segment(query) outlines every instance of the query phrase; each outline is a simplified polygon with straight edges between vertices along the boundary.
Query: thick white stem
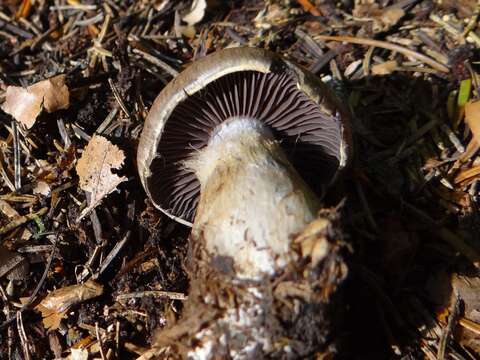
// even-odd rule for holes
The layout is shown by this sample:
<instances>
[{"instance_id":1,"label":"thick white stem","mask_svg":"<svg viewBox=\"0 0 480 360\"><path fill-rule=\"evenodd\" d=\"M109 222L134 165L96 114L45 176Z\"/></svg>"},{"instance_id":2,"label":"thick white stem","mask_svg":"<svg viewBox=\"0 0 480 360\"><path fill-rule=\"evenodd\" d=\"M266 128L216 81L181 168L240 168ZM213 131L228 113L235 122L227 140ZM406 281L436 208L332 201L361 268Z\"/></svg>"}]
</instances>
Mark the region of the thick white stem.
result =
<instances>
[{"instance_id":1,"label":"thick white stem","mask_svg":"<svg viewBox=\"0 0 480 360\"><path fill-rule=\"evenodd\" d=\"M257 279L266 274L271 275L279 268L284 266L290 258L289 252L291 236L299 231L314 218L319 208L319 201L293 168L279 145L273 138L272 134L256 120L247 118L233 118L220 126L212 137L207 147L199 152L197 156L185 165L194 169L201 184L201 196L192 230L192 241L203 241L210 255L232 259L235 277L245 279Z\"/></svg>"},{"instance_id":2,"label":"thick white stem","mask_svg":"<svg viewBox=\"0 0 480 360\"><path fill-rule=\"evenodd\" d=\"M325 235L327 220L316 226L305 226L315 220L320 205L318 199L299 176L270 132L257 121L246 118L232 118L218 128L207 146L184 165L194 170L201 184L201 195L191 235L194 273L188 302L185 306L185 317L173 327L159 334L159 344L173 345L172 352L178 351L174 344L182 344L184 353L189 359L202 360L229 358L240 360L265 358L266 354L284 357L310 353L317 346L325 346L329 332L328 317L323 302L336 287L336 281L344 278L345 270L342 261L338 261ZM327 261L321 276L316 272L316 286L310 286L308 265L303 248L316 250L315 255L308 254L316 263L331 253L333 261ZM305 338L302 329L305 324L315 329L313 338ZM300 243L298 234L306 231L305 240ZM325 289L321 286L319 278L327 284ZM302 252L297 249L301 243ZM289 336L296 340L288 341Z\"/></svg>"},{"instance_id":3,"label":"thick white stem","mask_svg":"<svg viewBox=\"0 0 480 360\"><path fill-rule=\"evenodd\" d=\"M292 260L291 244L292 238L314 219L319 207L319 201L290 164L279 144L274 139L270 131L255 120L246 118L232 118L217 129L206 148L200 151L194 159L184 165L194 170L201 184L201 196L192 230L191 241L198 242L204 246L211 257L223 259L223 263L231 264L234 280L260 280L264 275L271 276ZM246 290L249 295L243 296L243 302L230 309L195 336L200 344L189 352L189 357L195 359L212 359L220 351L227 352L233 359L255 359L259 353L272 351L272 340L275 336L271 332L270 327L275 320L267 298L260 288L252 285ZM209 294L204 294L205 303L209 303Z\"/></svg>"}]
</instances>

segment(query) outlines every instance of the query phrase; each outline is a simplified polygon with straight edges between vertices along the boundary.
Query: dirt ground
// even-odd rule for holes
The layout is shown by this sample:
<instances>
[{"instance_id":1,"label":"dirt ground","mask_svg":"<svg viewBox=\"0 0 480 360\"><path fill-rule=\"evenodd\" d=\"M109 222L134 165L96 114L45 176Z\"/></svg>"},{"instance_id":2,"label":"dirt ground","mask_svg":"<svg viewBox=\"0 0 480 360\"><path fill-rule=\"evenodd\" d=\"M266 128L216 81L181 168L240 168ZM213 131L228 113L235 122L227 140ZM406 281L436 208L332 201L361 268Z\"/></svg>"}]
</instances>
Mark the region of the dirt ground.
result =
<instances>
[{"instance_id":1,"label":"dirt ground","mask_svg":"<svg viewBox=\"0 0 480 360\"><path fill-rule=\"evenodd\" d=\"M135 359L148 352L155 332L182 315L182 305L188 293L189 280L185 267L189 229L160 214L148 200L137 175L136 151L142 127L152 102L165 85L194 60L226 47L249 46L269 49L306 68L330 84L353 114L354 160L349 170L324 198L325 207L340 207L342 231L349 245L349 276L346 287L347 314L341 324L339 357L362 359L478 359L480 355L480 224L478 215L480 167L480 108L476 102L479 96L480 8L476 0L352 0L204 1L174 0L0 0L0 237L0 359ZM93 195L77 165L90 142L99 137L116 157L109 175L114 185ZM34 98L20 96L27 86ZM46 309L46 299L54 304ZM45 100L52 95L52 105Z\"/></svg>"}]
</instances>

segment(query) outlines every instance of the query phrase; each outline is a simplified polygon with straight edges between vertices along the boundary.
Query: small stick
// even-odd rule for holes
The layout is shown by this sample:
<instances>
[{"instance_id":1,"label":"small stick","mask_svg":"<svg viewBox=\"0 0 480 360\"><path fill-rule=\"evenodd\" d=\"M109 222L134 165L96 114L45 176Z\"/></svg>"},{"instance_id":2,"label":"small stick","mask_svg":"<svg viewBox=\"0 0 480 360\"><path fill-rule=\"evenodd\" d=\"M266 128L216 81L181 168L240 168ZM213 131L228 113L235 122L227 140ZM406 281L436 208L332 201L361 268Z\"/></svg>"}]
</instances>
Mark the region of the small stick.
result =
<instances>
[{"instance_id":1,"label":"small stick","mask_svg":"<svg viewBox=\"0 0 480 360\"><path fill-rule=\"evenodd\" d=\"M104 272L111 262L118 254L123 248L124 246L127 242L130 237L131 232L129 229L122 240L118 242L110 252L102 263L99 270L99 271L91 278L96 279Z\"/></svg>"},{"instance_id":2,"label":"small stick","mask_svg":"<svg viewBox=\"0 0 480 360\"><path fill-rule=\"evenodd\" d=\"M110 124L117 114L119 109L119 106L115 106L110 112L105 119L96 130L96 133L102 135L106 129Z\"/></svg>"},{"instance_id":3,"label":"small stick","mask_svg":"<svg viewBox=\"0 0 480 360\"><path fill-rule=\"evenodd\" d=\"M13 138L14 156L14 177L15 189L18 191L21 187L21 164L20 160L21 155L19 143L19 139L18 130L17 126L16 121L12 121Z\"/></svg>"},{"instance_id":4,"label":"small stick","mask_svg":"<svg viewBox=\"0 0 480 360\"><path fill-rule=\"evenodd\" d=\"M96 335L99 345L100 352L102 360L106 360L106 359L103 348L103 343L100 335L99 330L98 322L95 322L95 331Z\"/></svg>"},{"instance_id":5,"label":"small stick","mask_svg":"<svg viewBox=\"0 0 480 360\"><path fill-rule=\"evenodd\" d=\"M10 179L3 165L3 156L0 151L0 175L4 181L5 185L13 192L15 192L15 186Z\"/></svg>"},{"instance_id":6,"label":"small stick","mask_svg":"<svg viewBox=\"0 0 480 360\"><path fill-rule=\"evenodd\" d=\"M304 10L310 12L312 15L317 16L322 16L322 13L308 0L297 0L298 3L302 6Z\"/></svg>"},{"instance_id":7,"label":"small stick","mask_svg":"<svg viewBox=\"0 0 480 360\"><path fill-rule=\"evenodd\" d=\"M118 104L122 110L128 118L131 118L131 115L127 108L116 87L112 79L110 78L109 77L108 82L112 90L114 96L118 103Z\"/></svg>"},{"instance_id":8,"label":"small stick","mask_svg":"<svg viewBox=\"0 0 480 360\"><path fill-rule=\"evenodd\" d=\"M450 70L447 66L436 61L429 57L407 48L402 46L383 41L364 38L360 38L348 36L336 36L318 35L317 38L324 40L343 42L345 42L362 45L372 46L386 49L398 52L406 56L411 57L426 64L439 71L447 74Z\"/></svg>"},{"instance_id":9,"label":"small stick","mask_svg":"<svg viewBox=\"0 0 480 360\"><path fill-rule=\"evenodd\" d=\"M185 294L176 292L164 291L157 290L154 290L150 291L146 291L136 292L121 294L116 297L116 301L125 300L135 298L140 298L146 296L150 296L162 298L168 298L172 300L180 300L182 301L187 300L188 297Z\"/></svg>"},{"instance_id":10,"label":"small stick","mask_svg":"<svg viewBox=\"0 0 480 360\"><path fill-rule=\"evenodd\" d=\"M28 342L23 323L22 315L21 311L17 311L16 316L18 333L20 338L21 343L24 355L26 360L30 360L31 359L30 354L30 352L28 348Z\"/></svg>"},{"instance_id":11,"label":"small stick","mask_svg":"<svg viewBox=\"0 0 480 360\"><path fill-rule=\"evenodd\" d=\"M42 216L47 213L48 209L49 208L45 207L36 212L36 213L29 214L15 218L4 226L0 228L0 235L2 235L29 221L34 219L37 217Z\"/></svg>"},{"instance_id":12,"label":"small stick","mask_svg":"<svg viewBox=\"0 0 480 360\"><path fill-rule=\"evenodd\" d=\"M53 248L42 276L36 287L26 303L24 303L22 307L18 310L17 314L22 312L29 308L34 301L37 295L44 283L51 266L56 251L56 247L57 237L53 244ZM7 320L0 325L0 331L11 324L17 317L12 317Z\"/></svg>"},{"instance_id":13,"label":"small stick","mask_svg":"<svg viewBox=\"0 0 480 360\"><path fill-rule=\"evenodd\" d=\"M1 19L0 20L0 28L5 28L5 30L16 35L21 37L25 39L31 39L33 38L33 34L20 28Z\"/></svg>"},{"instance_id":14,"label":"small stick","mask_svg":"<svg viewBox=\"0 0 480 360\"><path fill-rule=\"evenodd\" d=\"M453 309L449 317L448 322L446 327L443 331L439 342L437 356L437 360L445 360L446 350L447 346L453 331L457 323L460 310L460 299L458 294L457 294Z\"/></svg>"},{"instance_id":15,"label":"small stick","mask_svg":"<svg viewBox=\"0 0 480 360\"><path fill-rule=\"evenodd\" d=\"M477 335L480 335L480 326L479 324L464 317L460 317L459 321L458 322L461 326L473 332Z\"/></svg>"},{"instance_id":16,"label":"small stick","mask_svg":"<svg viewBox=\"0 0 480 360\"><path fill-rule=\"evenodd\" d=\"M148 53L138 49L134 48L132 52L139 55L149 62L155 65L164 70L172 76L175 77L178 75L178 71L165 62L154 56Z\"/></svg>"}]
</instances>

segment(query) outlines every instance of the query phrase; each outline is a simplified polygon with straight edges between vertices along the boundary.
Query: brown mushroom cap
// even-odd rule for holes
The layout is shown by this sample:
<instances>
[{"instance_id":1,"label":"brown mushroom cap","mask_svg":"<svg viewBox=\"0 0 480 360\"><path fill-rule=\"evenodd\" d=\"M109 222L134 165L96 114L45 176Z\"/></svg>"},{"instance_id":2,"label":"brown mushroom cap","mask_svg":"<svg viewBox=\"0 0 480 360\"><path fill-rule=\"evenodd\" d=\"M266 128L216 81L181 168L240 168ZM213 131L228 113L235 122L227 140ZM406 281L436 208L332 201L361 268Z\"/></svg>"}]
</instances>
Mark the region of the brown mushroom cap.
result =
<instances>
[{"instance_id":1,"label":"brown mushroom cap","mask_svg":"<svg viewBox=\"0 0 480 360\"><path fill-rule=\"evenodd\" d=\"M200 192L200 185L194 173L183 165L193 154L207 145L211 135L219 124L235 117L246 117L259 120L271 129L295 167L313 189L330 184L350 159L351 143L348 112L342 107L324 84L315 76L271 52L255 48L233 48L216 52L193 63L166 86L157 97L148 115L140 140L137 158L140 177L146 191L156 207L174 219L187 225L193 220Z\"/></svg>"}]
</instances>

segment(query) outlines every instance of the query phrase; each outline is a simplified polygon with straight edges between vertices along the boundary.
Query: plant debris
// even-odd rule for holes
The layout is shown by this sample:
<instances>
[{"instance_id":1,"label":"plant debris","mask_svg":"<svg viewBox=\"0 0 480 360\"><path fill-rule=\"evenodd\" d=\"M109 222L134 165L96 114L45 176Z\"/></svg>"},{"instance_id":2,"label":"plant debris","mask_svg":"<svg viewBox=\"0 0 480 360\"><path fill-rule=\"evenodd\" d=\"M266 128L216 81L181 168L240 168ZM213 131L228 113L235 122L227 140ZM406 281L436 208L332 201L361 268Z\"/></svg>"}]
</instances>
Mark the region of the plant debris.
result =
<instances>
[{"instance_id":1,"label":"plant debris","mask_svg":"<svg viewBox=\"0 0 480 360\"><path fill-rule=\"evenodd\" d=\"M6 92L6 97L5 102L2 107L2 110L9 114L28 129L34 125L37 118L43 109L50 113L59 110L69 108L69 91L65 83L66 75L59 75L49 79L43 80L26 88L14 86L8 86Z\"/></svg>"},{"instance_id":2,"label":"plant debris","mask_svg":"<svg viewBox=\"0 0 480 360\"><path fill-rule=\"evenodd\" d=\"M480 256L480 180L479 135L480 41L478 0L368 0L212 1L172 0L144 1L13 0L0 2L0 189L0 353L6 358L133 359L168 353L168 349L151 348L158 332L185 320L186 310L197 327L201 309L185 309L184 300L197 296L189 293L189 276L184 267L188 260L188 230L159 213L147 199L138 178L135 160L139 134L154 99L163 87L195 60L226 47L249 46L269 49L312 71L331 86L340 99L352 109L356 159L351 168L325 195L325 207L336 207L351 262L345 287L346 313L338 331L341 345L337 350L344 358L427 359L476 359L480 352L480 318L478 314L478 287ZM103 286L103 295L71 306L57 329L46 331L34 306L52 290L87 282L88 278ZM321 264L327 246L320 222L310 235L294 244L305 260ZM299 284L294 274L273 286L279 301L292 307L285 320L298 310L296 296L303 296L313 283ZM317 328L306 321L291 329L293 339L299 335L315 338ZM233 301L223 284L206 282L202 286L223 288L220 301ZM308 358L322 356L312 344ZM22 306L21 298L31 299L32 305Z\"/></svg>"},{"instance_id":3,"label":"plant debris","mask_svg":"<svg viewBox=\"0 0 480 360\"><path fill-rule=\"evenodd\" d=\"M119 184L128 179L123 176L121 177L112 173L112 169L120 169L124 162L125 156L123 152L117 146L112 144L105 138L97 135L91 138L76 166L76 170L80 180L80 188L90 194L89 202L86 208L82 210L78 220L82 219L88 213L99 204L102 199L116 189Z\"/></svg>"},{"instance_id":4,"label":"plant debris","mask_svg":"<svg viewBox=\"0 0 480 360\"><path fill-rule=\"evenodd\" d=\"M73 306L84 301L86 301L101 295L103 292L103 286L94 282L93 280L88 280L86 283L64 287L65 288L58 289L48 294L48 295L34 308L42 313L44 327L48 330L54 330L58 328L63 317L64 318L68 310Z\"/></svg>"}]
</instances>

